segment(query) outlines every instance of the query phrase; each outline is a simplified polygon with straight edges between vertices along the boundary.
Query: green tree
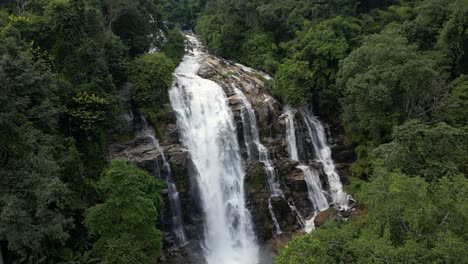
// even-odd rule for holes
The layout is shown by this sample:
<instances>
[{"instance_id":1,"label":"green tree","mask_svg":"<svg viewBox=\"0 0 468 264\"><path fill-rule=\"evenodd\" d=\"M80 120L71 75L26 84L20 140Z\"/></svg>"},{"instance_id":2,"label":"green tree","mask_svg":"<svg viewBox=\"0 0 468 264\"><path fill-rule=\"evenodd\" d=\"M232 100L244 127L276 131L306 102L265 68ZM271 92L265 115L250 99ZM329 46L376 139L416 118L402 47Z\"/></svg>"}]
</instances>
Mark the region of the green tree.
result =
<instances>
[{"instance_id":1,"label":"green tree","mask_svg":"<svg viewBox=\"0 0 468 264\"><path fill-rule=\"evenodd\" d=\"M175 64L172 60L162 53L154 53L140 56L132 63L128 69L129 80L136 86L136 94L135 98L137 103L141 110L153 125L157 128L159 122L158 121L165 116L164 106L169 102L168 91L172 84L173 78L172 74L175 68Z\"/></svg>"},{"instance_id":2,"label":"green tree","mask_svg":"<svg viewBox=\"0 0 468 264\"><path fill-rule=\"evenodd\" d=\"M69 238L68 229L73 227L73 220L63 214L70 205L70 192L67 186L60 180L61 170L57 155L59 146L55 135L58 118L57 97L57 78L50 70L48 65L41 59L36 59L20 39L5 38L0 40L0 176L0 241L7 241L9 249L17 254L30 257L32 261L37 260L42 255L48 244L57 243L63 243Z\"/></svg>"},{"instance_id":3,"label":"green tree","mask_svg":"<svg viewBox=\"0 0 468 264\"><path fill-rule=\"evenodd\" d=\"M468 173L468 141L468 130L466 126L461 128L455 128L443 123L438 123L430 126L417 121L413 120L395 128L393 134L393 139L390 143L381 145L374 151L372 159L374 164L388 169L389 171L402 172L408 175L418 175L424 177L426 180L431 181L444 176L450 177L463 173Z\"/></svg>"},{"instance_id":4,"label":"green tree","mask_svg":"<svg viewBox=\"0 0 468 264\"><path fill-rule=\"evenodd\" d=\"M442 61L439 63L446 67L449 73L452 77L457 76L462 73L468 73L466 69L468 66L468 42L468 1L464 0L456 0L451 6L451 11L450 18L444 26L437 41L437 49L441 51L443 55Z\"/></svg>"},{"instance_id":5,"label":"green tree","mask_svg":"<svg viewBox=\"0 0 468 264\"><path fill-rule=\"evenodd\" d=\"M373 141L377 144L387 140L393 126L402 123L409 118L426 115L429 107L433 101L432 95L441 90L437 81L437 74L434 70L434 63L418 54L416 47L412 45L395 30L386 30L380 34L367 37L361 47L352 52L347 58L342 61L339 73L338 85L343 92L344 96L341 102L343 109L342 120L351 140L357 142Z\"/></svg>"},{"instance_id":6,"label":"green tree","mask_svg":"<svg viewBox=\"0 0 468 264\"><path fill-rule=\"evenodd\" d=\"M435 120L443 121L453 126L459 127L460 126L464 126L468 124L468 75L462 75L451 83L450 88L451 88L450 92L444 95L436 106L432 114Z\"/></svg>"},{"instance_id":7,"label":"green tree","mask_svg":"<svg viewBox=\"0 0 468 264\"><path fill-rule=\"evenodd\" d=\"M97 188L103 198L103 203L95 205L87 210L84 222L91 232L99 237L93 248L94 254L101 258L101 263L154 263L161 250L161 234L156 228L156 220L163 204L160 194L162 183L142 170L129 165L123 159L115 159L103 174L97 184Z\"/></svg>"},{"instance_id":8,"label":"green tree","mask_svg":"<svg viewBox=\"0 0 468 264\"><path fill-rule=\"evenodd\" d=\"M296 38L282 45L290 59L285 61L285 63L291 65L289 60L301 63L306 62L307 66L301 70L304 76L288 76L287 71L278 71L276 77L279 80L283 80L286 82L278 82L277 89L287 91L301 91L301 100L293 102L286 100L287 103L294 104L303 104L312 103L312 98L314 104L320 113L331 113L335 111L339 94L333 90L333 85L335 81L339 60L344 59L351 50L354 38L360 33L360 27L357 20L353 19L346 19L339 16L316 25L310 23L301 31L297 34ZM310 80L307 84L299 80L306 78ZM286 97L291 95L280 92L279 94ZM290 67L285 64L285 68Z\"/></svg>"}]
</instances>

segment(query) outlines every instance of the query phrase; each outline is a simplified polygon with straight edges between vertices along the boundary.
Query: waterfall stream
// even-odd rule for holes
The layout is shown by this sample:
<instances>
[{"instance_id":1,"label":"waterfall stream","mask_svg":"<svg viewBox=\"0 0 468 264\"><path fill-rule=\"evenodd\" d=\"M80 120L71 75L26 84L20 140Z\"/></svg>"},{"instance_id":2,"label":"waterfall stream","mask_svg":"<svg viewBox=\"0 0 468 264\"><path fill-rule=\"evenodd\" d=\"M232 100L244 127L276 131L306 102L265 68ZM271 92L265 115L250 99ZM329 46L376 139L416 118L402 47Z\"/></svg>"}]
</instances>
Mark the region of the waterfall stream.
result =
<instances>
[{"instance_id":1,"label":"waterfall stream","mask_svg":"<svg viewBox=\"0 0 468 264\"><path fill-rule=\"evenodd\" d=\"M279 197L286 201L292 212L295 214L298 221L301 226L305 225L304 219L291 200L286 199L281 189L277 173L270 158L269 151L260 141L259 133L257 127L257 122L254 110L244 93L239 89L235 87L234 91L242 103L241 113L241 117L243 125L244 139L248 153L249 159L257 159L263 164L267 177L268 185L271 195L268 201L268 206L271 217L276 230L276 234L280 234L282 232L279 224L274 212L272 202L271 203L272 198Z\"/></svg>"},{"instance_id":2,"label":"waterfall stream","mask_svg":"<svg viewBox=\"0 0 468 264\"><path fill-rule=\"evenodd\" d=\"M348 200L348 196L342 189L342 185L338 174L336 173L335 166L331 157L331 150L326 140L326 135L323 126L313 114L309 111L301 111L310 138L312 142L314 155L314 161L322 165L325 174L327 178L333 204L341 208L346 208ZM312 168L307 164L301 164L297 167L304 172L304 178L307 184L308 190L308 197L312 204L315 213L322 211L329 207L329 203L325 195L326 193L323 189L319 174L316 168ZM296 161L307 160L304 158L300 159L297 143L295 125L294 121L297 110L285 106L286 138L288 145L288 151L291 159ZM313 222L315 215L307 221L305 229L309 232L315 228Z\"/></svg>"},{"instance_id":3,"label":"waterfall stream","mask_svg":"<svg viewBox=\"0 0 468 264\"><path fill-rule=\"evenodd\" d=\"M324 128L320 121L316 118L310 110L307 110L302 112L314 149L314 159L323 165L323 170L327 178L329 186L329 190L332 198L335 205L341 208L347 208L348 202L348 195L343 191L343 187L331 156L332 152L328 144Z\"/></svg>"},{"instance_id":4,"label":"waterfall stream","mask_svg":"<svg viewBox=\"0 0 468 264\"><path fill-rule=\"evenodd\" d=\"M195 169L192 176L196 180L203 210L204 222L204 233L203 242L204 256L208 264L257 264L259 260L259 251L250 214L246 207L244 188L245 167L242 160L232 113L228 105L226 96L222 88L214 82L196 75L200 65L199 61L206 56L198 40L194 36L186 35L189 43L192 48L175 71L176 82L170 91L170 98L172 107L176 113L178 125L182 143L188 150Z\"/></svg>"},{"instance_id":5,"label":"waterfall stream","mask_svg":"<svg viewBox=\"0 0 468 264\"><path fill-rule=\"evenodd\" d=\"M180 203L179 194L177 190L175 182L172 176L170 165L165 157L163 149L156 138L154 130L148 124L146 119L142 115L141 117L142 123L141 134L140 136L149 138L153 146L157 149L161 156L162 160L162 165L156 161L157 169L156 173L158 178L162 179L166 182L167 186L168 199L169 203L169 208L171 215L171 226L173 234L176 239L178 246L183 246L188 243L183 226L183 222Z\"/></svg>"}]
</instances>

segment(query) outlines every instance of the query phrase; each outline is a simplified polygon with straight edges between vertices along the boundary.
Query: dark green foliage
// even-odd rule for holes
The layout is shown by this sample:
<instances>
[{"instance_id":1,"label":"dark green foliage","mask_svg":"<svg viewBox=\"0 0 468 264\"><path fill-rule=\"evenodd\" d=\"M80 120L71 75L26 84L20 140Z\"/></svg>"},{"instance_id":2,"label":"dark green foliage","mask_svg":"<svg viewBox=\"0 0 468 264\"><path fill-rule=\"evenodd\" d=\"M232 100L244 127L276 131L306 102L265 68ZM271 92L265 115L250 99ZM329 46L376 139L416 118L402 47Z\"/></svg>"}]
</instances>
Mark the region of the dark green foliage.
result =
<instances>
[{"instance_id":1,"label":"dark green foliage","mask_svg":"<svg viewBox=\"0 0 468 264\"><path fill-rule=\"evenodd\" d=\"M467 127L457 128L452 127L444 123L439 123L429 126L417 121L410 121L394 129L392 142L380 146L375 150L373 160L378 166L387 168L390 171L399 171L409 175L419 175L428 180L434 180L441 177L452 177L461 173L468 173L468 132Z\"/></svg>"},{"instance_id":2,"label":"dark green foliage","mask_svg":"<svg viewBox=\"0 0 468 264\"><path fill-rule=\"evenodd\" d=\"M344 96L341 103L343 108L343 122L353 140L371 140L377 143L382 142L389 134L393 126L413 117L424 115L428 105L431 101L431 88L438 89L437 75L433 68L433 62L417 54L416 47L409 45L407 40L394 30L389 30L377 35L372 35L365 40L362 46L351 53L342 63L340 68L338 85L343 91Z\"/></svg>"},{"instance_id":3,"label":"dark green foliage","mask_svg":"<svg viewBox=\"0 0 468 264\"><path fill-rule=\"evenodd\" d=\"M434 111L433 115L435 119L445 122L453 126L463 126L468 124L468 75L462 75L452 82L450 92L445 95L440 101L437 105Z\"/></svg>"},{"instance_id":4,"label":"dark green foliage","mask_svg":"<svg viewBox=\"0 0 468 264\"><path fill-rule=\"evenodd\" d=\"M243 55L241 59L241 62L259 69L262 69L268 72L273 72L277 71L278 63L276 60L276 55L278 48L274 41L272 36L266 33L253 33L248 35L242 47L242 51Z\"/></svg>"},{"instance_id":5,"label":"dark green foliage","mask_svg":"<svg viewBox=\"0 0 468 264\"><path fill-rule=\"evenodd\" d=\"M70 192L66 185L60 180L61 172L58 150L59 146L54 135L58 120L57 95L57 82L56 77L43 60L34 58L26 45L19 39L8 38L0 40L0 176L0 240L8 241L9 249L18 254L29 255L33 259L40 256L45 248L45 243L63 243L69 238L67 230L73 226L73 220L65 215L62 211L70 205Z\"/></svg>"},{"instance_id":6,"label":"dark green foliage","mask_svg":"<svg viewBox=\"0 0 468 264\"><path fill-rule=\"evenodd\" d=\"M347 223L338 224L330 222L311 234L295 237L276 259L275 263L283 264L304 263L458 263L458 257L466 258L466 226L462 221L466 220L468 216L466 212L468 202L467 195L468 180L462 176L456 176L451 179L445 178L439 180L434 184L429 184L420 177L411 177L398 173L390 173L381 169L376 169L375 175L367 185L361 198L366 202L368 213Z\"/></svg>"},{"instance_id":7,"label":"dark green foliage","mask_svg":"<svg viewBox=\"0 0 468 264\"><path fill-rule=\"evenodd\" d=\"M164 115L164 105L169 102L168 93L168 89L171 87L173 78L172 74L175 68L175 65L173 61L162 53L153 53L144 55L136 59L130 66L128 70L129 80L134 83L137 89L135 98L138 105L145 114L153 126L157 127L159 118Z\"/></svg>"},{"instance_id":8,"label":"dark green foliage","mask_svg":"<svg viewBox=\"0 0 468 264\"><path fill-rule=\"evenodd\" d=\"M129 67L128 73L130 81L136 85L137 91L136 99L140 107L145 108L155 109L162 104L168 101L168 90L171 86L172 82L172 72L174 71L175 67L174 63L167 57L160 53L154 53L141 56Z\"/></svg>"},{"instance_id":9,"label":"dark green foliage","mask_svg":"<svg viewBox=\"0 0 468 264\"><path fill-rule=\"evenodd\" d=\"M156 0L123 0L113 1L109 0L105 2L109 11L111 5L117 5L122 1L126 7L126 12L121 13L117 17L111 24L112 31L121 38L124 44L129 47L129 53L133 56L146 52L151 48L161 46L163 37L162 34L168 32L164 25L164 15L162 12L163 3L166 1Z\"/></svg>"},{"instance_id":10,"label":"dark green foliage","mask_svg":"<svg viewBox=\"0 0 468 264\"><path fill-rule=\"evenodd\" d=\"M345 58L350 51L354 40L361 30L357 20L353 19L345 19L341 17L337 17L323 22L316 25L312 24L306 25L302 31L298 32L296 38L282 45L289 58L285 63L284 68L280 65L280 69L290 68L291 64L304 66L299 74L295 76L291 76L288 72L277 70L276 79L285 81L278 83L277 88L281 96L287 104L298 105L305 105L311 102L315 102L320 112L326 113L330 113L336 106L339 95L337 91L332 89L335 81L339 60ZM300 100L289 100L292 91L299 91L302 95ZM308 82L304 82L303 79L308 79Z\"/></svg>"},{"instance_id":11,"label":"dark green foliage","mask_svg":"<svg viewBox=\"0 0 468 264\"><path fill-rule=\"evenodd\" d=\"M103 203L98 204L88 209L86 213L85 222L91 233L100 236L93 248L93 252L100 257L101 263L153 263L161 250L161 235L155 226L158 212L162 207L162 198L160 194L162 183L144 171L129 165L124 160L118 159L113 161L97 183L97 187L103 199Z\"/></svg>"},{"instance_id":12,"label":"dark green foliage","mask_svg":"<svg viewBox=\"0 0 468 264\"><path fill-rule=\"evenodd\" d=\"M179 64L178 63L182 58L185 52L185 38L178 30L174 29L169 31L168 36L168 41L162 48L161 52L162 52L168 57L173 60L175 64Z\"/></svg>"},{"instance_id":13,"label":"dark green foliage","mask_svg":"<svg viewBox=\"0 0 468 264\"><path fill-rule=\"evenodd\" d=\"M169 32L167 44L162 35L169 31L164 23L163 2L148 0L124 0L118 1L96 0L40 0L12 1L0 3L0 188L0 245L6 263L93 263L97 261L90 252L86 253L93 245L86 228L82 224L84 209L98 201L99 195L91 186L93 181L98 181L103 169L108 165L107 154L109 139L109 129L120 122L121 106L117 91L122 84L128 81L127 72L128 66L134 57L152 48L165 51L174 61L164 58L170 66L162 71L171 78L170 74L183 53L183 41L176 31ZM167 103L167 95L157 102ZM122 242L130 239L122 237Z\"/></svg>"}]
</instances>

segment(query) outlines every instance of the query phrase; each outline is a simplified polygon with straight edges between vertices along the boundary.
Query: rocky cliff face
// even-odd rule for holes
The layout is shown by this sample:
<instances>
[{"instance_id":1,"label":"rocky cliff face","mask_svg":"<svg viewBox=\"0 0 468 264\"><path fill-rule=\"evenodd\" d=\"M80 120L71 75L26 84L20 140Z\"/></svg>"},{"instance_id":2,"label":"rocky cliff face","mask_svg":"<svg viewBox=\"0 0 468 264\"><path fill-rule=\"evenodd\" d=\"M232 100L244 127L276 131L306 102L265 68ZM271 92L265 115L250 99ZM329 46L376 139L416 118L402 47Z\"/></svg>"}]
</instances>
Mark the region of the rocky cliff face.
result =
<instances>
[{"instance_id":1,"label":"rocky cliff face","mask_svg":"<svg viewBox=\"0 0 468 264\"><path fill-rule=\"evenodd\" d=\"M275 237L275 230L268 207L268 201L270 194L267 184L267 175L261 162L247 159L247 149L244 144L243 127L240 112L242 105L240 98L235 94L235 88L239 89L244 93L254 109L258 122L258 128L261 142L269 151L272 160L280 179L280 187L286 198L294 203L302 215L306 218L311 217L312 207L308 197L308 191L303 171L296 168L299 162L289 159L285 137L285 124L282 105L271 96L268 90L273 85L273 80L260 72L209 55L203 62L198 72L200 76L214 81L221 85L228 98L230 106L234 114L238 133L238 138L246 165L246 192L248 196L248 204L254 223L259 241L274 249L282 246L292 236L288 235L302 229L290 207L284 199L273 199L271 203L279 224L284 234ZM199 255L193 253L200 249L198 241L202 233L202 218L195 181L188 176L190 170L195 169L191 165L188 153L181 147L175 118L168 118L169 122L160 126L164 132L163 138L158 139L164 150L164 155L170 164L179 194L182 207L183 218L188 239L194 242L181 251L175 248L174 239L168 229L167 218L159 223L164 235L166 255L175 263L203 263ZM121 97L126 109L124 116L127 125L123 132L135 135L132 139L121 142L115 142L109 146L109 158L124 157L134 164L157 176L158 165L162 162L162 153L152 145L150 140L146 137L141 135L141 114L131 99L133 89L131 85L127 84L122 91ZM346 182L349 174L349 164L353 157L352 153L343 145L342 137L338 134L332 134L332 147L339 172L342 177L342 182ZM315 220L336 219L339 212L334 210L329 210ZM188 258L195 259L190 262L186 262ZM312 151L306 147L302 151ZM166 209L165 216L170 214ZM335 128L331 131L340 131Z\"/></svg>"}]
</instances>

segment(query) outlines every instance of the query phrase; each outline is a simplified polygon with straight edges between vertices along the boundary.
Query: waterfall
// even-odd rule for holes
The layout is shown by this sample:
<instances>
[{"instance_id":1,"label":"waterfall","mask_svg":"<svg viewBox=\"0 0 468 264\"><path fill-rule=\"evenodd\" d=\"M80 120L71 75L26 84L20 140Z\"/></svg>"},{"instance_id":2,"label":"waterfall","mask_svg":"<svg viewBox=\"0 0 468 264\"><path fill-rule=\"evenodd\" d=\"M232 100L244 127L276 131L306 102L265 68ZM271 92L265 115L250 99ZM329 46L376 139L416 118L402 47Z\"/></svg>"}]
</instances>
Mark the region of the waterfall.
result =
<instances>
[{"instance_id":1,"label":"waterfall","mask_svg":"<svg viewBox=\"0 0 468 264\"><path fill-rule=\"evenodd\" d=\"M315 213L323 210L329 207L329 205L324 193L320 179L316 169L312 168L304 164L302 164L296 167L300 169L304 172L304 178L306 182L308 190L308 197L312 204ZM296 134L294 121L295 115L297 111L288 107L285 107L286 136L288 148L289 155L291 159L296 161L300 161L297 146ZM312 218L305 222L305 231L310 232L315 229L314 221L315 215Z\"/></svg>"},{"instance_id":2,"label":"waterfall","mask_svg":"<svg viewBox=\"0 0 468 264\"><path fill-rule=\"evenodd\" d=\"M297 143L295 131L294 117L296 112L296 110L288 107L285 107L285 111L286 131L286 136L288 152L291 159L295 161L299 161L299 156L297 147Z\"/></svg>"},{"instance_id":3,"label":"waterfall","mask_svg":"<svg viewBox=\"0 0 468 264\"><path fill-rule=\"evenodd\" d=\"M316 118L310 110L307 110L302 112L304 119L305 123L314 148L314 159L322 164L324 172L327 177L328 182L329 186L329 190L334 204L342 208L346 208L348 204L348 196L343 190L342 184L339 176L335 169L335 165L333 161L331 156L332 152L328 144L324 128L320 121Z\"/></svg>"},{"instance_id":4,"label":"waterfall","mask_svg":"<svg viewBox=\"0 0 468 264\"><path fill-rule=\"evenodd\" d=\"M176 81L169 93L172 107L176 113L182 143L188 150L195 169L192 176L196 179L204 216L204 235L203 242L204 256L208 264L257 264L259 260L259 251L250 214L246 207L244 188L245 169L241 156L236 134L233 115L228 105L226 96L221 87L214 82L200 77L196 74L200 66L199 62L205 55L199 42L194 36L187 35L188 43L194 48L183 59L175 72Z\"/></svg>"},{"instance_id":5,"label":"waterfall","mask_svg":"<svg viewBox=\"0 0 468 264\"><path fill-rule=\"evenodd\" d=\"M282 232L277 219L275 215L271 201L275 197L279 197L285 200L288 204L292 212L295 214L298 221L301 226L305 225L304 219L291 200L287 200L282 192L276 171L270 158L268 149L260 142L259 133L257 127L257 123L255 113L251 104L243 92L239 88L234 88L235 93L240 100L243 107L240 109L243 126L244 138L245 144L248 151L249 159L254 159L256 154L258 154L258 159L263 165L266 172L268 185L271 195L268 201L268 206L271 217L276 230L276 234L280 234Z\"/></svg>"},{"instance_id":6,"label":"waterfall","mask_svg":"<svg viewBox=\"0 0 468 264\"><path fill-rule=\"evenodd\" d=\"M183 221L179 196L174 179L172 178L172 174L170 166L164 154L163 148L160 145L157 139L156 139L154 130L149 126L146 119L142 115L141 117L142 123L141 134L140 136L149 138L153 146L157 149L161 156L163 164L162 165L156 160L157 169L156 173L158 177L162 179L166 182L167 186L168 199L169 203L169 208L171 215L171 227L178 246L183 246L187 244L187 240L183 226Z\"/></svg>"}]
</instances>

